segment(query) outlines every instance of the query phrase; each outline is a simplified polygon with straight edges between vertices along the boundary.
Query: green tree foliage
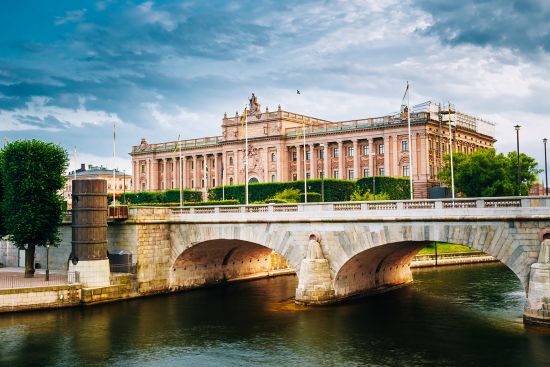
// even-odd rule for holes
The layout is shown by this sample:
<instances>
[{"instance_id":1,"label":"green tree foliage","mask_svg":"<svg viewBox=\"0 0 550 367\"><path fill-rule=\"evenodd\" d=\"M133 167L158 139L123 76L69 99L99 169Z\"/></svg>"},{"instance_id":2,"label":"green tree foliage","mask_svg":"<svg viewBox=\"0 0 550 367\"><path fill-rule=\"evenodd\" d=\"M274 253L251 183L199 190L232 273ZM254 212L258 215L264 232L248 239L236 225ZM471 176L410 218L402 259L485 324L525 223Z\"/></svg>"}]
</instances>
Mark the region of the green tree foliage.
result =
<instances>
[{"instance_id":1,"label":"green tree foliage","mask_svg":"<svg viewBox=\"0 0 550 367\"><path fill-rule=\"evenodd\" d=\"M3 187L3 168L2 170L3 164L3 150L0 150L0 239L8 233L4 224L4 216L2 213L2 205L4 188Z\"/></svg>"},{"instance_id":2,"label":"green tree foliage","mask_svg":"<svg viewBox=\"0 0 550 367\"><path fill-rule=\"evenodd\" d=\"M361 193L365 193L367 190L372 193L376 193L377 200L382 192L388 195L387 200L406 200L410 199L410 181L408 178L398 177L378 176L372 177L367 177L357 180L357 187Z\"/></svg>"},{"instance_id":3,"label":"green tree foliage","mask_svg":"<svg viewBox=\"0 0 550 367\"><path fill-rule=\"evenodd\" d=\"M25 276L31 278L34 274L34 258L36 246L57 246L60 242L58 231L62 218L62 205L63 199L59 193L65 182L64 173L68 165L68 159L66 151L55 144L32 140L30 141L16 141L9 144L5 147L2 161L2 172L4 183L4 197L2 203L2 209L5 225L8 230L9 239L20 249L25 249Z\"/></svg>"},{"instance_id":4,"label":"green tree foliage","mask_svg":"<svg viewBox=\"0 0 550 367\"><path fill-rule=\"evenodd\" d=\"M368 190L362 191L358 188L356 188L356 190L352 193L350 197L350 201L364 201L385 200L390 200L389 195L386 193L382 192L375 195Z\"/></svg>"},{"instance_id":5,"label":"green tree foliage","mask_svg":"<svg viewBox=\"0 0 550 367\"><path fill-rule=\"evenodd\" d=\"M497 154L495 149L481 149L470 154L458 153L453 153L455 190L469 197L492 197L517 195L517 152L511 152L506 155L501 153ZM530 187L536 182L537 176L540 171L536 168L537 164L534 158L521 153L520 157L521 195L527 195ZM446 164L444 168L438 175L442 182L451 186L450 157L445 155Z\"/></svg>"},{"instance_id":6,"label":"green tree foliage","mask_svg":"<svg viewBox=\"0 0 550 367\"><path fill-rule=\"evenodd\" d=\"M267 199L266 198L266 202L275 201L273 200L277 201L289 203L295 203L299 202L300 198L300 190L296 189L286 189L282 191Z\"/></svg>"}]
</instances>

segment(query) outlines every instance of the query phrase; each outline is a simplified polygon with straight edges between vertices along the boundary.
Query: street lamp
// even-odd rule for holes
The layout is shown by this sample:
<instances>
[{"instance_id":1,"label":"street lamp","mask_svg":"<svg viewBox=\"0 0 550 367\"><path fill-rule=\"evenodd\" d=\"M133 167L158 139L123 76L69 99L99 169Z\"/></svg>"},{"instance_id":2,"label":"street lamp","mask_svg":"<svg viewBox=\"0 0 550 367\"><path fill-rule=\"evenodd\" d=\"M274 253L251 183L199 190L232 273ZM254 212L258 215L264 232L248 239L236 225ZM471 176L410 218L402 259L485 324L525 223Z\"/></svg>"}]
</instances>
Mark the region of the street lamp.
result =
<instances>
[{"instance_id":1,"label":"street lamp","mask_svg":"<svg viewBox=\"0 0 550 367\"><path fill-rule=\"evenodd\" d=\"M544 147L545 166L545 185L544 190L547 197L548 195L548 185L549 187L548 180L547 161L547 150L546 148L548 140L549 139L545 138L543 139Z\"/></svg>"},{"instance_id":2,"label":"street lamp","mask_svg":"<svg viewBox=\"0 0 550 367\"><path fill-rule=\"evenodd\" d=\"M49 242L46 246L47 250L47 261L46 268L45 281L49 281L49 246L50 248Z\"/></svg>"},{"instance_id":3,"label":"street lamp","mask_svg":"<svg viewBox=\"0 0 550 367\"><path fill-rule=\"evenodd\" d=\"M521 126L519 124L514 126L515 130L516 130L517 146L517 184L518 196L521 196L521 184L520 165L520 160L519 141L519 131Z\"/></svg>"},{"instance_id":4,"label":"street lamp","mask_svg":"<svg viewBox=\"0 0 550 367\"><path fill-rule=\"evenodd\" d=\"M321 172L321 180L322 178L321 186L322 202L326 201L325 200L324 195L324 178L325 174L324 169L325 149L324 143L320 143L321 153L322 151L321 159L321 163L322 161L323 168Z\"/></svg>"}]
</instances>

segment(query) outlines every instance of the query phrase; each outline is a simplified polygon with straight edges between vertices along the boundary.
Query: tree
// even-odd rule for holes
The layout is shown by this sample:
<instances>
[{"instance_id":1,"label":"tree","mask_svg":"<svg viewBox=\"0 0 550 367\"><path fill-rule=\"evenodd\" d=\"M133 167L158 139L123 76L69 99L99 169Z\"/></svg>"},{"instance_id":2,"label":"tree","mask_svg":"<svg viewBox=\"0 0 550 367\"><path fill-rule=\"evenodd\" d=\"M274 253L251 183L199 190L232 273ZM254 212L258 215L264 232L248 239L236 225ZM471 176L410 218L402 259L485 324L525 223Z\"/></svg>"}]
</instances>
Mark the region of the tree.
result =
<instances>
[{"instance_id":1,"label":"tree","mask_svg":"<svg viewBox=\"0 0 550 367\"><path fill-rule=\"evenodd\" d=\"M3 185L3 175L2 171L3 163L3 150L0 150L0 239L8 233L4 224L4 216L1 209L1 204L3 200L3 190L4 192Z\"/></svg>"},{"instance_id":2,"label":"tree","mask_svg":"<svg viewBox=\"0 0 550 367\"><path fill-rule=\"evenodd\" d=\"M59 193L65 182L64 173L68 165L68 159L66 150L54 144L33 140L31 141L16 141L8 144L4 149L2 163L2 174L4 182L4 197L2 201L2 210L5 226L8 230L8 238L20 249L25 249L25 277L32 277L34 273L34 258L36 246L57 246L60 241L57 228L61 225L62 205L63 199Z\"/></svg>"},{"instance_id":3,"label":"tree","mask_svg":"<svg viewBox=\"0 0 550 367\"><path fill-rule=\"evenodd\" d=\"M516 152L511 152L506 155L496 153L495 149L480 149L470 154L458 153L453 153L454 172L455 190L469 197L484 197L513 196L517 195L517 156ZM536 169L536 162L533 158L521 153L520 158L521 190L521 195L527 195L530 187L536 182L537 176L540 171ZM438 176L442 181L450 187L451 184L450 160L449 156L445 156L446 163L443 169Z\"/></svg>"}]
</instances>

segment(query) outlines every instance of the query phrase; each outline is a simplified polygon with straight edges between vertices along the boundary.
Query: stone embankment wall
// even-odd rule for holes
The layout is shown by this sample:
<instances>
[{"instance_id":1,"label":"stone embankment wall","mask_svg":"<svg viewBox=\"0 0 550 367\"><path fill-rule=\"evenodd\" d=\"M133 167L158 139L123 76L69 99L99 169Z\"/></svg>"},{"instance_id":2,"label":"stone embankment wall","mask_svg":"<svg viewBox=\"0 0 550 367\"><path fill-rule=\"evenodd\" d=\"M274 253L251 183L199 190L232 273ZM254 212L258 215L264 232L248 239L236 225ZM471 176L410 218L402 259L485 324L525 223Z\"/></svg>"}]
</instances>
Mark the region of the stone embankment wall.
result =
<instances>
[{"instance_id":1,"label":"stone embankment wall","mask_svg":"<svg viewBox=\"0 0 550 367\"><path fill-rule=\"evenodd\" d=\"M57 286L39 287L27 288L5 289L0 289L0 312L17 311L44 308L56 308L80 305L82 293L78 286L61 285Z\"/></svg>"}]
</instances>

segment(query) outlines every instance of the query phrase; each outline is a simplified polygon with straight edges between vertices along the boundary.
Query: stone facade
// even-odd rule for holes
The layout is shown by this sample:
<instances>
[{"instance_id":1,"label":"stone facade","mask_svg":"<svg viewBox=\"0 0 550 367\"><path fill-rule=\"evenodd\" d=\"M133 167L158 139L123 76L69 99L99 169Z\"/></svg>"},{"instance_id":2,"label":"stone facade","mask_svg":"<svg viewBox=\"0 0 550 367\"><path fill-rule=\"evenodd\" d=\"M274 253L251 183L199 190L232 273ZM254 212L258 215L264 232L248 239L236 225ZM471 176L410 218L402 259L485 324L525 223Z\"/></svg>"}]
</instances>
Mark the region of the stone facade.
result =
<instances>
[{"instance_id":1,"label":"stone facade","mask_svg":"<svg viewBox=\"0 0 550 367\"><path fill-rule=\"evenodd\" d=\"M435 103L426 103L411 113L411 143L409 139L406 113L381 117L339 122L333 122L285 111L280 108L273 112L266 110L248 115L248 177L250 182L292 181L307 178L335 178L356 179L373 175L401 177L413 174L415 197L426 198L430 187L438 185L437 174L443 165L443 157L449 150L448 116ZM205 190L214 186L241 184L245 183L245 134L239 113L232 117L224 116L222 123L222 135L182 141L150 144L144 139L131 150L134 191L166 190L180 187ZM469 153L481 148L493 147L494 141L494 124L453 110L453 151ZM302 137L305 132L306 137L305 148ZM410 156L414 152L411 169Z\"/></svg>"}]
</instances>

